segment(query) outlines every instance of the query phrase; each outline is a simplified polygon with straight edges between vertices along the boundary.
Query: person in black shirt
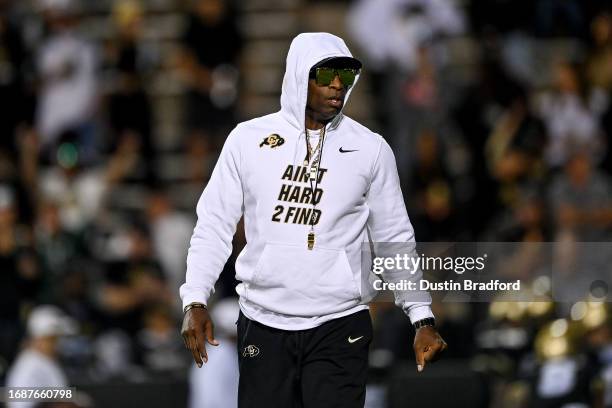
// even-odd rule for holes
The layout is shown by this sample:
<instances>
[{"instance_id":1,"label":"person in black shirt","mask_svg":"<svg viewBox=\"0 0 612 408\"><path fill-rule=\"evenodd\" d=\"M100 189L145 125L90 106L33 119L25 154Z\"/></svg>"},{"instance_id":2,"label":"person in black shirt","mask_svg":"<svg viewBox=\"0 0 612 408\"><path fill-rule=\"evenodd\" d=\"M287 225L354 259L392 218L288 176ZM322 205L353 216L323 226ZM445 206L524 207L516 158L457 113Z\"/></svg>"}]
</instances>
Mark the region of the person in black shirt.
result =
<instances>
[{"instance_id":1,"label":"person in black shirt","mask_svg":"<svg viewBox=\"0 0 612 408\"><path fill-rule=\"evenodd\" d=\"M237 99L238 74L237 65L243 41L233 14L228 5L221 0L197 0L192 12L188 16L187 27L182 39L183 46L180 61L182 75L187 87L187 127L192 137L205 137L208 149L213 147L219 135L226 134L234 121L235 106Z\"/></svg>"}]
</instances>

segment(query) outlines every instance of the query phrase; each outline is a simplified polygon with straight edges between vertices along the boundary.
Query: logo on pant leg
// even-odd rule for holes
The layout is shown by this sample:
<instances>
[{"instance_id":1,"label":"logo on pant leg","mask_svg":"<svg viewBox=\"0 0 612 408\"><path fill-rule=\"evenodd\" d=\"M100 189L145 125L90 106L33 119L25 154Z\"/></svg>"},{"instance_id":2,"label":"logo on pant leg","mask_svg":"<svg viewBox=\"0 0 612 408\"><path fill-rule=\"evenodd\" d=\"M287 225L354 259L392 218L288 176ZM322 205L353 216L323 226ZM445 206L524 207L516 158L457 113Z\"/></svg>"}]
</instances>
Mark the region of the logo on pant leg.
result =
<instances>
[{"instance_id":1,"label":"logo on pant leg","mask_svg":"<svg viewBox=\"0 0 612 408\"><path fill-rule=\"evenodd\" d=\"M253 358L257 356L260 352L259 348L254 345L249 345L245 347L242 354L243 354L243 357L249 357Z\"/></svg>"}]
</instances>

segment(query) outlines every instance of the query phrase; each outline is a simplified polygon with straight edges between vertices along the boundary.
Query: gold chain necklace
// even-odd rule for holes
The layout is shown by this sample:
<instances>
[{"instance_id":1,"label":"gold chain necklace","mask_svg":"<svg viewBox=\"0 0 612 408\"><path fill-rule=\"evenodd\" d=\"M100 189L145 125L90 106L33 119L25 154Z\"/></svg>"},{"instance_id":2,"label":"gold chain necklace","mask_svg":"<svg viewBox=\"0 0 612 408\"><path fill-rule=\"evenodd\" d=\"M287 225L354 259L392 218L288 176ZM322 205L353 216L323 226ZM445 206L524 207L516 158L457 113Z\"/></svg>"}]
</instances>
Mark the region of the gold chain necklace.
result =
<instances>
[{"instance_id":1,"label":"gold chain necklace","mask_svg":"<svg viewBox=\"0 0 612 408\"><path fill-rule=\"evenodd\" d=\"M304 166L308 166L309 164L309 159L313 159L313 165L318 160L318 156L314 157L315 154L320 153L320 149L321 145L322 135L320 135L317 144L314 149L312 147L310 141L310 135L306 129L306 135L307 145L308 155L307 157L304 161Z\"/></svg>"},{"instance_id":2,"label":"gold chain necklace","mask_svg":"<svg viewBox=\"0 0 612 408\"><path fill-rule=\"evenodd\" d=\"M309 250L313 249L315 242L314 221L316 206L315 197L318 186L319 166L322 155L323 142L325 137L325 128L323 128L319 137L318 143L314 149L310 146L310 137L306 128L306 140L308 153L303 165L308 167L310 159L312 159L312 164L309 170L310 175L309 178L309 182L311 186L312 196L312 211L309 222L310 228L307 238L307 246Z\"/></svg>"}]
</instances>

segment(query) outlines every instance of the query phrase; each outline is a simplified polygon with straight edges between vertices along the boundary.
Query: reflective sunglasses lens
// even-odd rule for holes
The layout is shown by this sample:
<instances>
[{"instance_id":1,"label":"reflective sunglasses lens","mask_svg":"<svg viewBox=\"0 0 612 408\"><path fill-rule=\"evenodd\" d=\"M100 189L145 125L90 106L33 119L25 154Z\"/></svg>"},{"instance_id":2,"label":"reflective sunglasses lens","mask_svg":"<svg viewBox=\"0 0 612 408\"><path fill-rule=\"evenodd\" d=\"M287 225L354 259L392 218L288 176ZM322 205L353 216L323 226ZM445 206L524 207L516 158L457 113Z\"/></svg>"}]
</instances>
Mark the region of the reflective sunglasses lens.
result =
<instances>
[{"instance_id":1,"label":"reflective sunglasses lens","mask_svg":"<svg viewBox=\"0 0 612 408\"><path fill-rule=\"evenodd\" d=\"M325 67L321 68L317 68L316 73L316 80L317 84L324 86L326 86L330 84L333 80L335 76L335 74L334 69L330 68L326 68Z\"/></svg>"},{"instance_id":2,"label":"reflective sunglasses lens","mask_svg":"<svg viewBox=\"0 0 612 408\"><path fill-rule=\"evenodd\" d=\"M337 71L340 79L344 86L349 86L353 85L354 82L356 77L356 73L355 70L351 69L341 69Z\"/></svg>"}]
</instances>

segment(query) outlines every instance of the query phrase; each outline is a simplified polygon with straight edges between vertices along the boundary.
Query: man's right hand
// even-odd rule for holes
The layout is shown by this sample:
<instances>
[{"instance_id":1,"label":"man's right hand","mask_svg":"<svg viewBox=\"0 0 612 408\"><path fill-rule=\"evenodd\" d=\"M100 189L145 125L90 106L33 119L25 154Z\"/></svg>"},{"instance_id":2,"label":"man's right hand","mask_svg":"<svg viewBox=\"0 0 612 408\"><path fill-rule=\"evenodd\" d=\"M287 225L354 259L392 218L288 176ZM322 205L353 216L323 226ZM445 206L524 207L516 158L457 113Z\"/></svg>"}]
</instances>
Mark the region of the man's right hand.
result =
<instances>
[{"instance_id":1,"label":"man's right hand","mask_svg":"<svg viewBox=\"0 0 612 408\"><path fill-rule=\"evenodd\" d=\"M214 326L207 309L201 308L192 308L185 313L183 322L181 332L185 345L191 352L198 367L202 367L202 364L207 362L208 358L205 346L206 341L211 345L218 346L219 344L214 337Z\"/></svg>"}]
</instances>

